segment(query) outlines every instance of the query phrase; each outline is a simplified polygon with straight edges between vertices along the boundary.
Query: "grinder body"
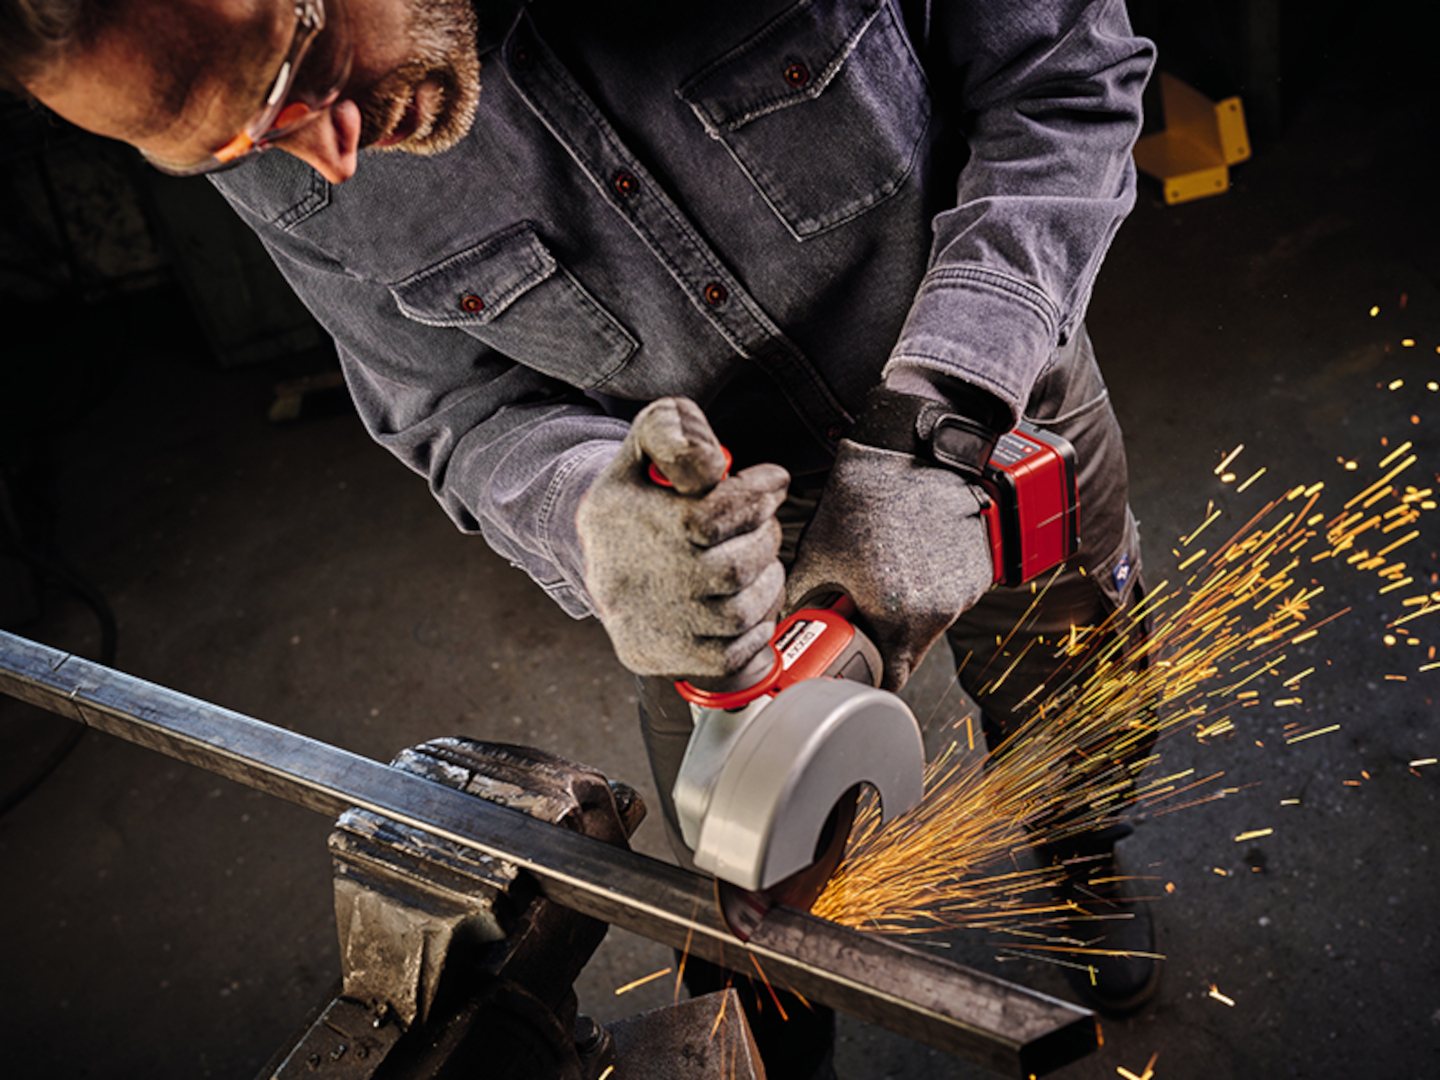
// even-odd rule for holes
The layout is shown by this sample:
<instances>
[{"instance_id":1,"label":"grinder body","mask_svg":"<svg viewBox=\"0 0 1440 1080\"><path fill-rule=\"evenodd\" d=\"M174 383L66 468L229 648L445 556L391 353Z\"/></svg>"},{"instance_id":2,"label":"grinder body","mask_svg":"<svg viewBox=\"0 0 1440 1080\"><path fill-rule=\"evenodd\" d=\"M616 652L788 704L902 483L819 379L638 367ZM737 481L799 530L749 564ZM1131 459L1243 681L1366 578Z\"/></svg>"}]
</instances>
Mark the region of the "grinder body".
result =
<instances>
[{"instance_id":1,"label":"grinder body","mask_svg":"<svg viewBox=\"0 0 1440 1080\"><path fill-rule=\"evenodd\" d=\"M846 617L834 609L806 608L780 623L768 647L771 668L756 684L736 692L714 694L681 682L677 687L690 704L695 727L672 792L682 833L700 867L746 890L766 890L818 861L817 841L834 806L856 785L868 783L876 789L886 818L917 804L923 793L924 752L919 727L909 708L896 695L877 689L881 668L878 650Z\"/></svg>"}]
</instances>

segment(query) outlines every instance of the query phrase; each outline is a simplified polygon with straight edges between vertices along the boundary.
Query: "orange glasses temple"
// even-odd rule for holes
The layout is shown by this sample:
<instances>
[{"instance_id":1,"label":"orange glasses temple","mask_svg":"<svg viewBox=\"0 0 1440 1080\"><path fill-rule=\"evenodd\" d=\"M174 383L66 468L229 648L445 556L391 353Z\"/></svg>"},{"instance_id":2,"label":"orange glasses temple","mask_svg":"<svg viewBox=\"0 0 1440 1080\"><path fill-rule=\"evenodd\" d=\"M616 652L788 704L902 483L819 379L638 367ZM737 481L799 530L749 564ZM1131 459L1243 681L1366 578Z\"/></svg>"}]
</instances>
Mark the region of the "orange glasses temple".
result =
<instances>
[{"instance_id":1,"label":"orange glasses temple","mask_svg":"<svg viewBox=\"0 0 1440 1080\"><path fill-rule=\"evenodd\" d=\"M229 162L247 153L255 145L255 141L247 132L242 132L229 143L214 152L214 157L221 162ZM311 111L308 106L301 102L293 102L283 108L275 118L269 130L276 131L295 124Z\"/></svg>"}]
</instances>

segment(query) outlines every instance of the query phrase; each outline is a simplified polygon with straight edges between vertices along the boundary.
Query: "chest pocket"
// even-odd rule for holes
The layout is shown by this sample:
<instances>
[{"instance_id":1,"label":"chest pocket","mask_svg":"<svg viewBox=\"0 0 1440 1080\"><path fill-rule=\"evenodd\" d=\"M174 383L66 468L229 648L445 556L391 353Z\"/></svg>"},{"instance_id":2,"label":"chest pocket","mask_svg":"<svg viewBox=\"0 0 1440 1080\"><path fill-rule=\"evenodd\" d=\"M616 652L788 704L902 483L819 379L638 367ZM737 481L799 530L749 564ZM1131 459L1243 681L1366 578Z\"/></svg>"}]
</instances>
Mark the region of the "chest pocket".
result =
<instances>
[{"instance_id":1,"label":"chest pocket","mask_svg":"<svg viewBox=\"0 0 1440 1080\"><path fill-rule=\"evenodd\" d=\"M912 171L931 113L925 79L894 9L886 0L804 0L689 80L677 91L712 136L720 141L794 235L803 239L849 220L894 194Z\"/></svg>"},{"instance_id":2,"label":"chest pocket","mask_svg":"<svg viewBox=\"0 0 1440 1080\"><path fill-rule=\"evenodd\" d=\"M638 348L638 342L559 264L528 223L522 222L389 287L404 316L426 325L459 328L516 362L582 388L599 387L621 370Z\"/></svg>"}]
</instances>

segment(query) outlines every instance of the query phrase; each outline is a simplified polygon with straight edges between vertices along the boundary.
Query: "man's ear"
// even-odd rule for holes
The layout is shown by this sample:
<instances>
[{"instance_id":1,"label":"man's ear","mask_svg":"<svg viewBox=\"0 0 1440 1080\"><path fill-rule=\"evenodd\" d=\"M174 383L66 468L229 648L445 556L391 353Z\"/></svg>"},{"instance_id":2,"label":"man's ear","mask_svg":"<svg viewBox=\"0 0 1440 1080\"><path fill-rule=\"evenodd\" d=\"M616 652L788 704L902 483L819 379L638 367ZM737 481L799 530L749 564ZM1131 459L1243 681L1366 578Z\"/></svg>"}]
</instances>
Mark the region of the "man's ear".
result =
<instances>
[{"instance_id":1,"label":"man's ear","mask_svg":"<svg viewBox=\"0 0 1440 1080\"><path fill-rule=\"evenodd\" d=\"M331 106L323 116L276 143L275 148L286 152L306 162L332 184L340 184L354 175L357 165L361 125L361 116L358 106L352 101L342 99Z\"/></svg>"}]
</instances>

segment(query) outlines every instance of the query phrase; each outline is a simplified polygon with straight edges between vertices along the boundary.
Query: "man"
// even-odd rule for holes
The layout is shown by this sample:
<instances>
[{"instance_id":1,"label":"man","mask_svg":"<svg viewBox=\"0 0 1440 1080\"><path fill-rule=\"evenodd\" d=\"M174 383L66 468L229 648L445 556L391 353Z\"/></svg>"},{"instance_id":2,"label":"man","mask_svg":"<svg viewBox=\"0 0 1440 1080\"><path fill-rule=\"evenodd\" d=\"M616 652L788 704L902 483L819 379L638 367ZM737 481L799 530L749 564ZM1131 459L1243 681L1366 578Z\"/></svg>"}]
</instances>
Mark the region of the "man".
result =
<instances>
[{"instance_id":1,"label":"man","mask_svg":"<svg viewBox=\"0 0 1440 1080\"><path fill-rule=\"evenodd\" d=\"M373 436L424 476L451 517L525 570L571 615L599 615L624 663L642 676L642 724L673 836L670 789L690 724L669 679L734 673L768 637L778 611L817 589L848 591L884 654L886 686L897 688L945 631L982 703L991 748L1019 719L1023 701L1056 665L1050 650L1030 648L998 690L985 695L981 676L1032 601L1029 591L993 590L975 477L996 437L1022 417L1065 436L1077 449L1084 544L1010 648L1017 656L1030 638L1097 623L1133 598L1140 563L1120 437L1082 322L1102 254L1135 197L1130 155L1153 49L1131 33L1121 0L758 0L721 5L514 0L266 0L0 0L3 66L29 93L81 127L128 141L168 172L220 172L213 178L335 340L355 403ZM1154 989L1155 963L1111 957L1080 990L1112 1013L1138 1008ZM1148 915L1108 932L1105 948L1150 950ZM960 449L937 458L928 438L938 415L954 416ZM1086 837L1049 857L1110 856L1111 835ZM645 478L651 460L676 483L665 492ZM719 443L735 455L728 478Z\"/></svg>"}]
</instances>

